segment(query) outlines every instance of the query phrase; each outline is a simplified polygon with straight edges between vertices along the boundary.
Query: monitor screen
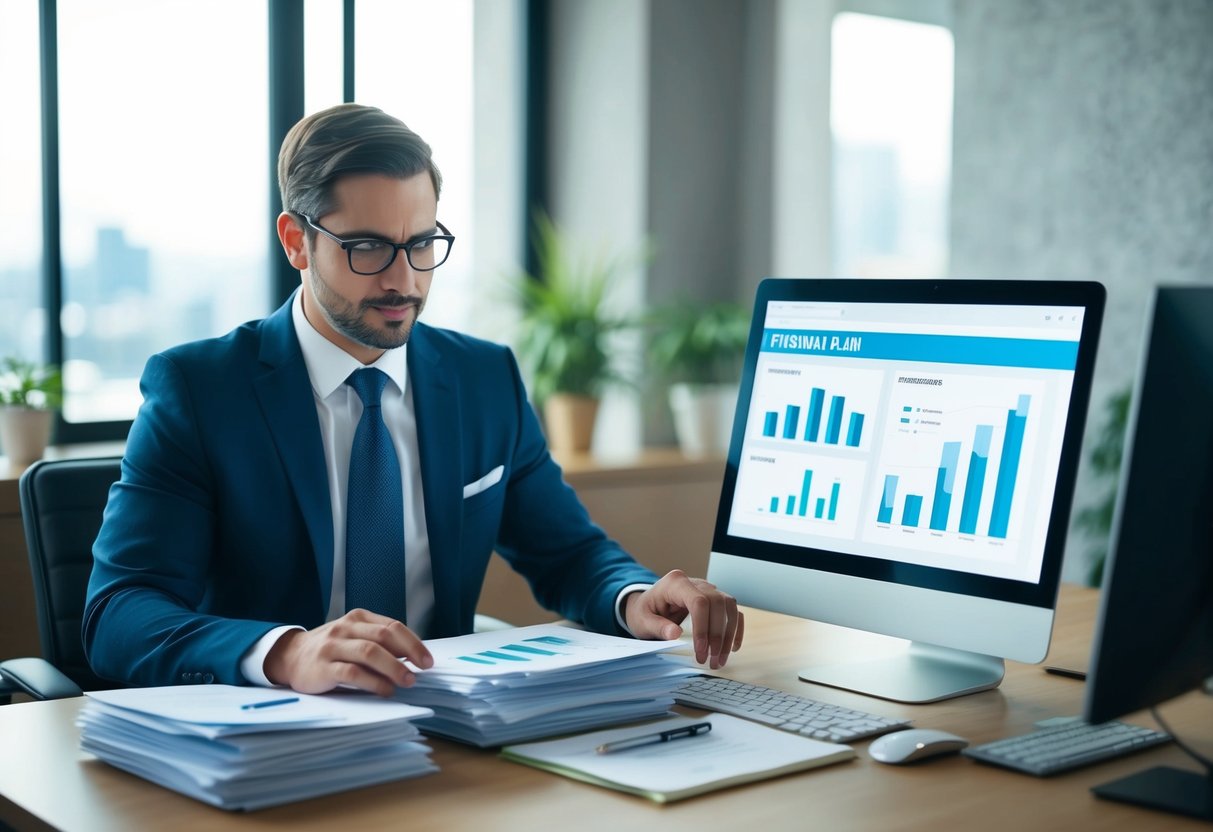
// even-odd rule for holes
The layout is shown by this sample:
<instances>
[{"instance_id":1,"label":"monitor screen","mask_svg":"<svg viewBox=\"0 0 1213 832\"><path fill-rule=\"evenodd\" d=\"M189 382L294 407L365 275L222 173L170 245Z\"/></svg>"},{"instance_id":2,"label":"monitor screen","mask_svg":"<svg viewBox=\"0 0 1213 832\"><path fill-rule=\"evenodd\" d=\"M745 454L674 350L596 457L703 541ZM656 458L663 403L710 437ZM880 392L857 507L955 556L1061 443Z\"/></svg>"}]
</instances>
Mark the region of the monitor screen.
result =
<instances>
[{"instance_id":1,"label":"monitor screen","mask_svg":"<svg viewBox=\"0 0 1213 832\"><path fill-rule=\"evenodd\" d=\"M1039 662L1047 650L1104 294L1099 284L1014 281L766 280L758 291L708 576L745 603L915 640L912 665L941 665L923 676L947 677L971 664L986 681L954 690L928 690L931 699L992 686L1002 677L1002 657ZM892 673L886 665L850 678L850 665L813 680L857 689ZM927 701L908 691L863 690L905 701ZM931 647L962 651L943 656Z\"/></svg>"},{"instance_id":2,"label":"monitor screen","mask_svg":"<svg viewBox=\"0 0 1213 832\"><path fill-rule=\"evenodd\" d=\"M1130 415L1117 502L1086 691L1085 719L1097 723L1164 702L1200 686L1213 672L1213 286L1157 289ZM1098 795L1213 819L1213 779L1175 769L1154 769L1096 789Z\"/></svg>"}]
</instances>

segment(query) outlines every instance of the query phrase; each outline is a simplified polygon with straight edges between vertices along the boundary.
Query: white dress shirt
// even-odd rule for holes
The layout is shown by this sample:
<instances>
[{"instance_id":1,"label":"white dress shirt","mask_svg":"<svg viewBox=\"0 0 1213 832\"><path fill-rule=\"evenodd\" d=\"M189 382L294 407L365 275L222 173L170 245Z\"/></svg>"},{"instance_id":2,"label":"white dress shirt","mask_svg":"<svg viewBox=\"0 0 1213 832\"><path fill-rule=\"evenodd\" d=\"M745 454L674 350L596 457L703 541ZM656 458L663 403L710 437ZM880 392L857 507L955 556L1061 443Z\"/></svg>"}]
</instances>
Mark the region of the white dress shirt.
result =
<instances>
[{"instance_id":1,"label":"white dress shirt","mask_svg":"<svg viewBox=\"0 0 1213 832\"><path fill-rule=\"evenodd\" d=\"M301 291L292 303L292 318L312 387L324 449L334 530L332 585L326 620L332 621L345 614L345 557L347 480L352 442L363 408L357 393L344 381L363 364L317 332L304 316ZM390 378L382 393L382 415L394 445L401 468L404 500L404 535L406 558L406 625L415 632L424 635L431 620L435 603L428 536L426 528L415 415L411 386L408 382L406 345L388 350L370 366L381 370ZM274 628L257 641L241 658L240 670L251 684L272 685L264 673L264 659L283 633L303 627L288 625ZM626 586L616 599L616 618L621 628L630 633L623 618L623 602L629 593L649 588L647 583Z\"/></svg>"},{"instance_id":2,"label":"white dress shirt","mask_svg":"<svg viewBox=\"0 0 1213 832\"><path fill-rule=\"evenodd\" d=\"M330 622L345 614L345 559L347 482L352 442L363 408L357 393L344 381L363 364L317 332L307 320L302 309L302 293L297 293L292 306L293 322L310 379L322 436L334 531L332 585L325 619ZM412 392L407 376L407 345L387 351L370 366L382 371L390 378L382 393L382 415L396 451L402 475L404 502L404 534L406 561L406 625L415 632L426 633L435 604ZM251 683L269 685L263 667L265 656L283 633L299 627L283 626L266 633L241 659L241 671Z\"/></svg>"}]
</instances>

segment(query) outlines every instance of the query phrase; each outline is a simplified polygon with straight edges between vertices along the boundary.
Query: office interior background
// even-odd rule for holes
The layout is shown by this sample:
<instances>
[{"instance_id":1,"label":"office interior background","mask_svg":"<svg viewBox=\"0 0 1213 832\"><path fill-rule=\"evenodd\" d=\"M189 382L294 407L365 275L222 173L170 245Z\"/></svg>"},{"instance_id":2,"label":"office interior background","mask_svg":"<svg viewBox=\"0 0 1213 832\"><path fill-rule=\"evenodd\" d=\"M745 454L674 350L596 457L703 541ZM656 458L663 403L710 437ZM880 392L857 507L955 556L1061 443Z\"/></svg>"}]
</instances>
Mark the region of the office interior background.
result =
<instances>
[{"instance_id":1,"label":"office interior background","mask_svg":"<svg viewBox=\"0 0 1213 832\"><path fill-rule=\"evenodd\" d=\"M284 74L280 26L303 24L301 115L351 98L396 114L430 142L445 179L438 217L459 237L453 257L436 278L424 319L505 343L519 335L507 282L526 262L531 210L540 206L586 250L632 254L608 301L627 313L682 299L750 301L761 277L1031 278L1101 280L1110 292L1075 509L1103 497L1087 460L1106 401L1130 385L1137 365L1146 302L1154 284L1213 282L1213 3L1200 0L275 0L56 0L56 96L44 100L39 80L43 57L39 0L0 1L0 353L63 363L67 390L59 441L120 439L139 405L138 377L149 354L183 341L218 335L280 304L282 255L273 235L272 125ZM610 456L674 441L663 400L621 387L608 394L595 438L595 452ZM1081 580L1090 542L1075 534L1069 545L1065 578ZM353 8L352 71L346 69L345 14Z\"/></svg>"}]
</instances>

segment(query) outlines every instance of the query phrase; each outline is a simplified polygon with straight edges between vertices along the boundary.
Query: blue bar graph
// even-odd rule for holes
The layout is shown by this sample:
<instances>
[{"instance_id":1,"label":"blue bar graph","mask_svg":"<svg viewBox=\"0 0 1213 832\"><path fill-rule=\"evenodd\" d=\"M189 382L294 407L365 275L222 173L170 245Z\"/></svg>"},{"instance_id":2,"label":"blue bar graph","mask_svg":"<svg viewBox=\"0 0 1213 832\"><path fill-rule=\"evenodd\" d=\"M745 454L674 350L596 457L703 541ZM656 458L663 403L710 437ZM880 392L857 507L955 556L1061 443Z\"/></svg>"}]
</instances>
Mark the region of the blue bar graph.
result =
<instances>
[{"instance_id":1,"label":"blue bar graph","mask_svg":"<svg viewBox=\"0 0 1213 832\"><path fill-rule=\"evenodd\" d=\"M907 494L903 510L902 521L902 525L910 527L917 527L919 522L923 497L920 495Z\"/></svg>"},{"instance_id":2,"label":"blue bar graph","mask_svg":"<svg viewBox=\"0 0 1213 832\"><path fill-rule=\"evenodd\" d=\"M833 396L832 399L825 440L826 444L838 444L841 427L845 397L841 396Z\"/></svg>"},{"instance_id":3,"label":"blue bar graph","mask_svg":"<svg viewBox=\"0 0 1213 832\"><path fill-rule=\"evenodd\" d=\"M853 412L850 417L846 445L850 447L859 447L864 420L864 413Z\"/></svg>"},{"instance_id":4,"label":"blue bar graph","mask_svg":"<svg viewBox=\"0 0 1213 832\"><path fill-rule=\"evenodd\" d=\"M935 490L931 513L930 524L931 530L946 531L955 484L961 446L961 442L946 442L943 446L940 464L937 474Z\"/></svg>"},{"instance_id":5,"label":"blue bar graph","mask_svg":"<svg viewBox=\"0 0 1213 832\"><path fill-rule=\"evenodd\" d=\"M977 517L984 486L993 428L991 425L977 425L975 432L973 449L970 455L970 463L966 480L959 529L961 534L976 534Z\"/></svg>"},{"instance_id":6,"label":"blue bar graph","mask_svg":"<svg viewBox=\"0 0 1213 832\"><path fill-rule=\"evenodd\" d=\"M813 518L836 521L841 495L841 482L831 483L830 498L820 497L813 500L810 493L814 480L814 470L804 469L800 494L776 495L771 497L769 505L770 513L787 516L797 516L801 518L809 519L810 505L814 508Z\"/></svg>"},{"instance_id":7,"label":"blue bar graph","mask_svg":"<svg viewBox=\"0 0 1213 832\"><path fill-rule=\"evenodd\" d=\"M825 390L821 388L813 388L811 391L807 423L804 439L810 442L817 442L819 436Z\"/></svg>"},{"instance_id":8,"label":"blue bar graph","mask_svg":"<svg viewBox=\"0 0 1213 832\"><path fill-rule=\"evenodd\" d=\"M813 475L813 471L805 469L798 511L799 516L803 517L806 516L809 499L809 495L810 487Z\"/></svg>"},{"instance_id":9,"label":"blue bar graph","mask_svg":"<svg viewBox=\"0 0 1213 832\"><path fill-rule=\"evenodd\" d=\"M786 408L785 422L782 436L785 439L795 439L798 424L800 409L798 406L788 405Z\"/></svg>"},{"instance_id":10,"label":"blue bar graph","mask_svg":"<svg viewBox=\"0 0 1213 832\"><path fill-rule=\"evenodd\" d=\"M895 475L885 475L883 494L876 522L881 523L892 523L894 504L899 477Z\"/></svg>"},{"instance_id":11,"label":"blue bar graph","mask_svg":"<svg viewBox=\"0 0 1213 832\"><path fill-rule=\"evenodd\" d=\"M1028 412L1031 398L1028 394L1020 394L1016 410L1007 410L1006 429L996 482L991 518L988 533L990 537L1006 539Z\"/></svg>"},{"instance_id":12,"label":"blue bar graph","mask_svg":"<svg viewBox=\"0 0 1213 832\"><path fill-rule=\"evenodd\" d=\"M822 442L833 445L844 444L848 447L857 448L861 446L866 419L865 413L851 411L848 415L845 406L847 397L840 395L831 395L828 414L825 409L827 392L826 388L815 387L810 390L806 413L802 400L795 404L783 402L775 405L782 408L782 424L780 424L781 413L779 409L765 411L762 428L762 436L769 439L801 440L807 443ZM847 432L843 435L844 420ZM805 417L801 428L801 415Z\"/></svg>"}]
</instances>

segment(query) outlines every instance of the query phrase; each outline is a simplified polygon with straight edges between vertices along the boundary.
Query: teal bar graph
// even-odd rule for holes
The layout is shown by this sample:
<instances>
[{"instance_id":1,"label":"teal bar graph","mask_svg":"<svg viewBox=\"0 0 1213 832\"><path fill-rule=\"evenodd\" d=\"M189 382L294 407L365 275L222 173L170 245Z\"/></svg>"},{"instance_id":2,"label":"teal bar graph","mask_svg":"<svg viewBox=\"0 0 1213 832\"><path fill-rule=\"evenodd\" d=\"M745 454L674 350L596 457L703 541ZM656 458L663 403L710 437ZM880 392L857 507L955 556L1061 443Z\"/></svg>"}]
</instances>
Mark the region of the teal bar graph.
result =
<instances>
[{"instance_id":1,"label":"teal bar graph","mask_svg":"<svg viewBox=\"0 0 1213 832\"><path fill-rule=\"evenodd\" d=\"M878 512L877 523L891 523L892 521L895 499L899 477L895 475L886 475L881 502Z\"/></svg>"},{"instance_id":2,"label":"teal bar graph","mask_svg":"<svg viewBox=\"0 0 1213 832\"><path fill-rule=\"evenodd\" d=\"M961 446L961 442L946 442L944 444L936 479L936 484L929 527L934 530L942 531L946 530L953 496Z\"/></svg>"},{"instance_id":3,"label":"teal bar graph","mask_svg":"<svg viewBox=\"0 0 1213 832\"><path fill-rule=\"evenodd\" d=\"M821 388L813 388L811 392L806 429L804 437L805 441L817 442L820 430L825 390Z\"/></svg>"},{"instance_id":4,"label":"teal bar graph","mask_svg":"<svg viewBox=\"0 0 1213 832\"><path fill-rule=\"evenodd\" d=\"M907 494L903 508L902 525L910 527L918 527L920 516L923 499L922 495Z\"/></svg>"},{"instance_id":5,"label":"teal bar graph","mask_svg":"<svg viewBox=\"0 0 1213 832\"><path fill-rule=\"evenodd\" d=\"M807 513L807 509L809 501L809 495L810 487L813 475L813 471L805 469L798 511L799 516L805 517Z\"/></svg>"},{"instance_id":6,"label":"teal bar graph","mask_svg":"<svg viewBox=\"0 0 1213 832\"><path fill-rule=\"evenodd\" d=\"M976 534L977 517L981 499L983 493L993 428L991 425L978 425L975 430L974 443L970 456L970 463L966 479L959 526L960 534Z\"/></svg>"},{"instance_id":7,"label":"teal bar graph","mask_svg":"<svg viewBox=\"0 0 1213 832\"><path fill-rule=\"evenodd\" d=\"M845 402L845 397L841 396L833 396L832 398L825 440L827 444L838 444Z\"/></svg>"},{"instance_id":8,"label":"teal bar graph","mask_svg":"<svg viewBox=\"0 0 1213 832\"><path fill-rule=\"evenodd\" d=\"M786 409L784 429L782 434L784 439L795 439L798 425L800 409L798 406L788 405Z\"/></svg>"},{"instance_id":9,"label":"teal bar graph","mask_svg":"<svg viewBox=\"0 0 1213 832\"><path fill-rule=\"evenodd\" d=\"M850 417L846 442L846 445L850 447L858 447L860 443L864 420L864 413L853 412Z\"/></svg>"},{"instance_id":10,"label":"teal bar graph","mask_svg":"<svg viewBox=\"0 0 1213 832\"><path fill-rule=\"evenodd\" d=\"M814 481L814 470L804 469L799 494L775 495L770 498L769 509L771 513L810 519L808 515L811 503L814 507L813 519L836 520L841 494L841 482L835 482L831 484L829 499L822 497L812 500L810 492Z\"/></svg>"},{"instance_id":11,"label":"teal bar graph","mask_svg":"<svg viewBox=\"0 0 1213 832\"><path fill-rule=\"evenodd\" d=\"M996 480L992 511L988 535L992 537L1005 539L1007 535L1011 510L1028 413L1031 399L1030 395L1020 394L1016 410L1008 410L1005 435Z\"/></svg>"},{"instance_id":12,"label":"teal bar graph","mask_svg":"<svg viewBox=\"0 0 1213 832\"><path fill-rule=\"evenodd\" d=\"M765 419L763 432L763 436L768 437L775 437L776 433L778 416L777 412L769 411L765 415Z\"/></svg>"}]
</instances>

